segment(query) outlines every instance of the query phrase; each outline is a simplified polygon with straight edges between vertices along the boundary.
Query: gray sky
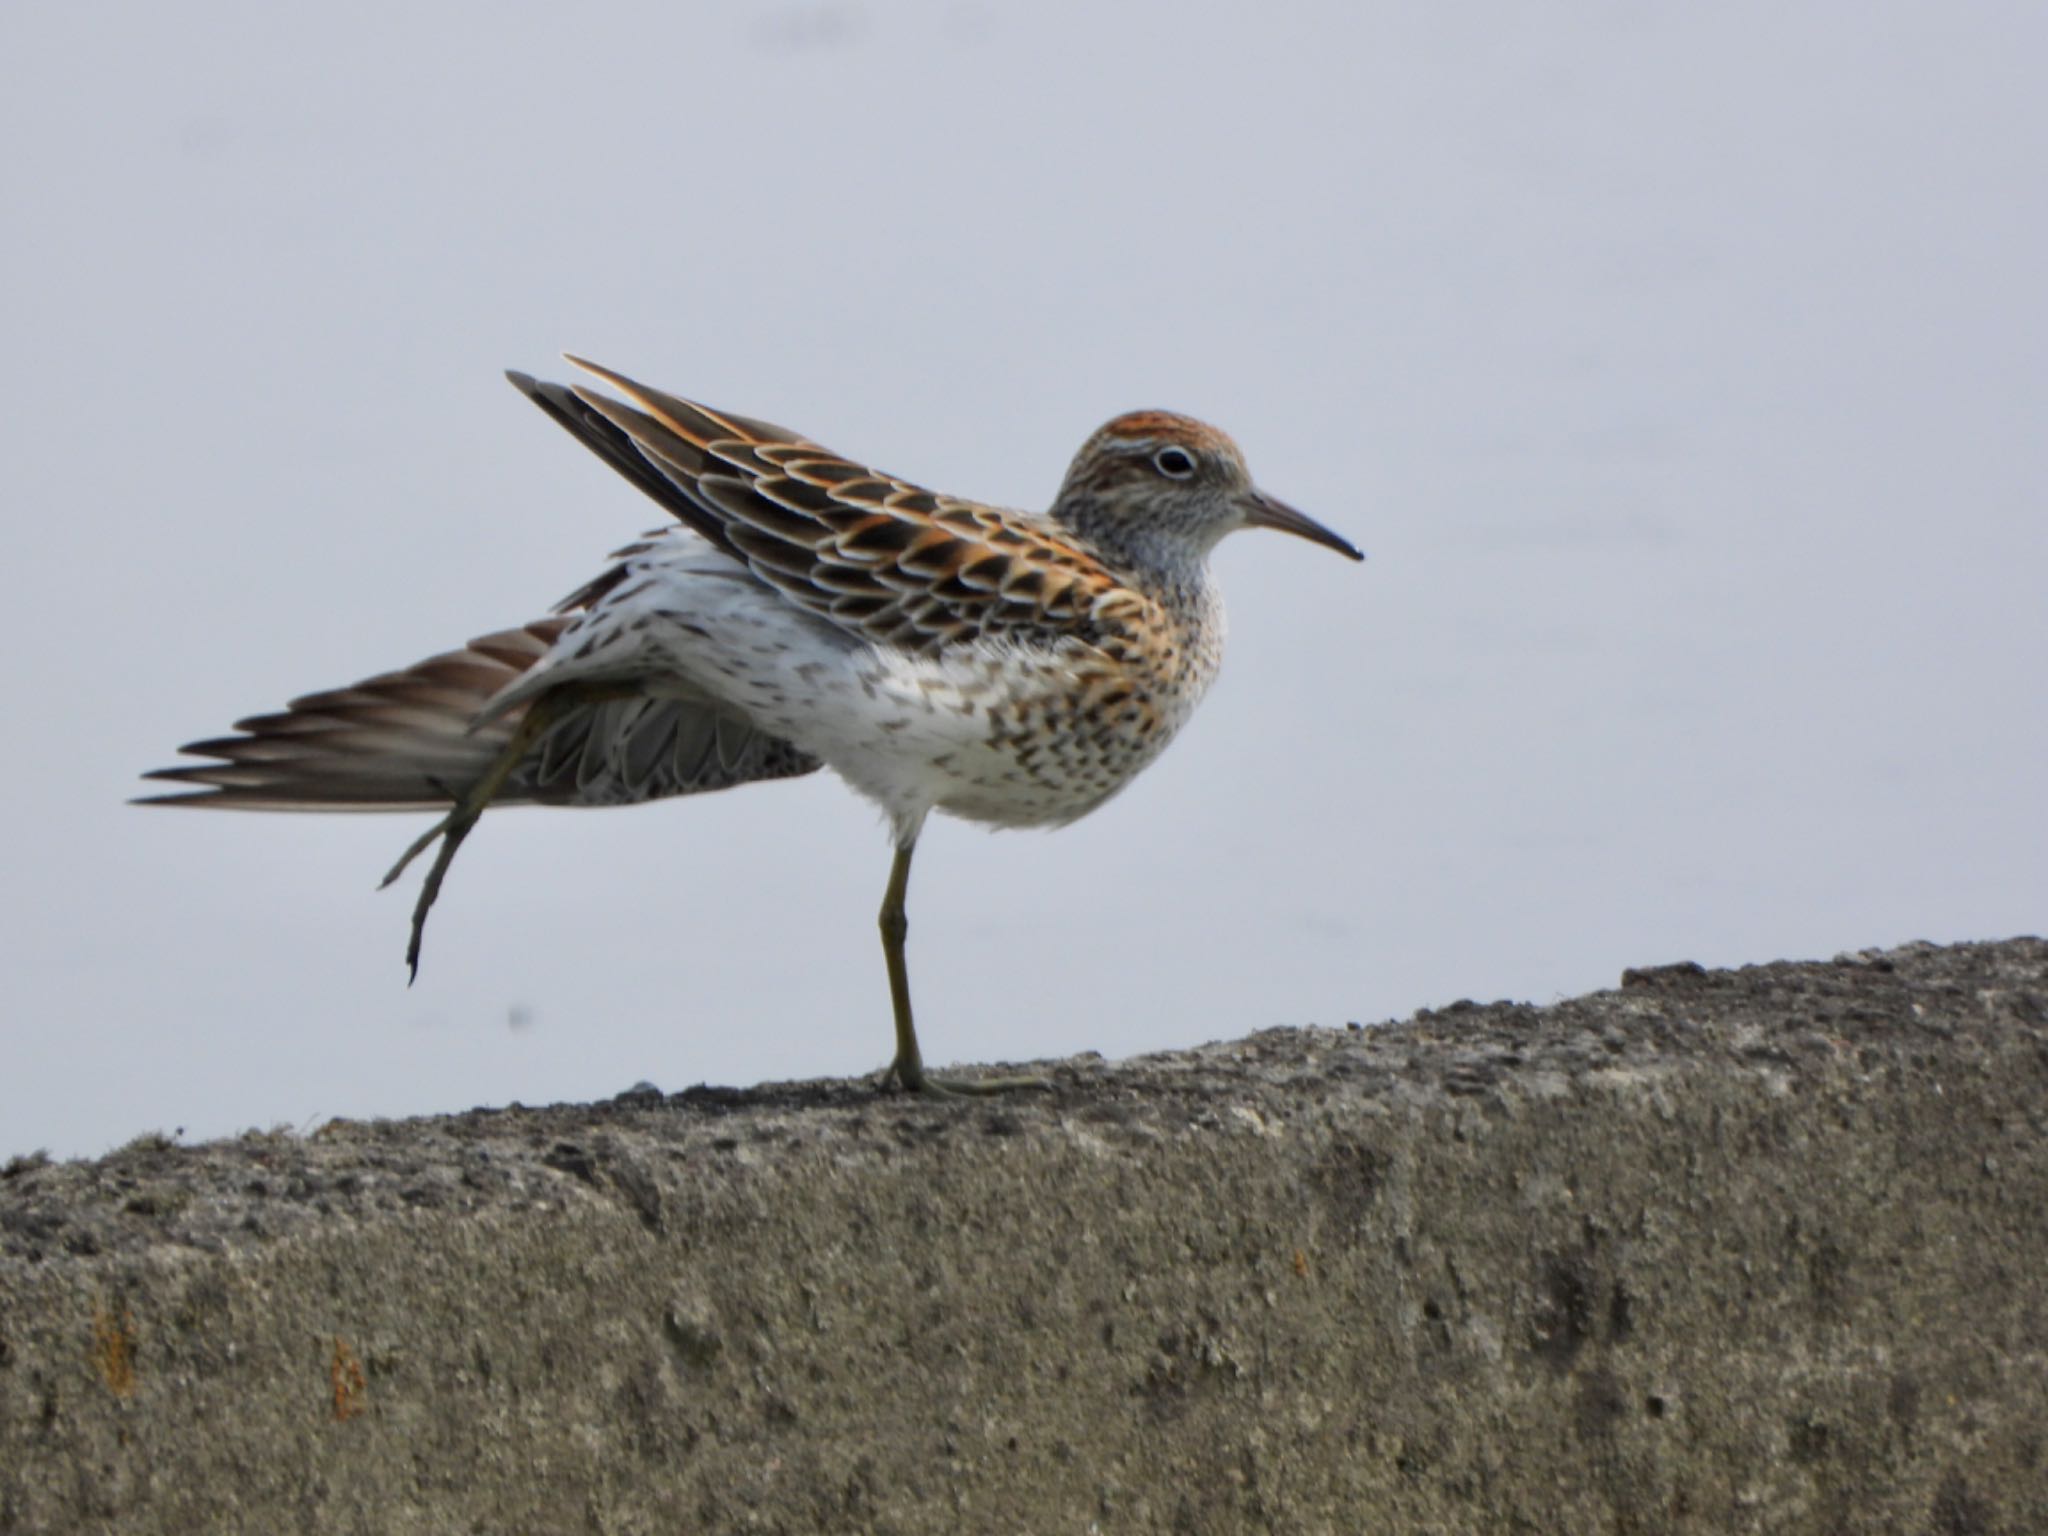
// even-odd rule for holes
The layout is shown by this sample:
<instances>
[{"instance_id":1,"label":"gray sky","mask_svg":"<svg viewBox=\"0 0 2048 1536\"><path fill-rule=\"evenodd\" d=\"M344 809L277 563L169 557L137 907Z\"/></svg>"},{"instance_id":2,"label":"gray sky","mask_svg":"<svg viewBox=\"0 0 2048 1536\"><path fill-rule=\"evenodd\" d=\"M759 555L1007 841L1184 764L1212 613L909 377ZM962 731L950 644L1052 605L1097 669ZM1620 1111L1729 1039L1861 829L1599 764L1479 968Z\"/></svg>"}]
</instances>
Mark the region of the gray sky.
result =
<instances>
[{"instance_id":1,"label":"gray sky","mask_svg":"<svg viewBox=\"0 0 2048 1536\"><path fill-rule=\"evenodd\" d=\"M2048 431L2048 108L2038 87L2048 14L2036 6L664 4L629 7L8 7L0 22L8 568L17 609L0 902L9 984L0 1030L0 1149L94 1153L148 1128L208 1135L282 1123L877 1069L889 1056L887 997L873 921L889 859L878 817L828 777L627 811L490 815L457 861L411 991L400 964L412 892L371 889L421 818L200 816L128 809L138 773L239 717L537 615L659 515L498 379L571 348L663 386L781 422L944 490L1041 507L1085 434L1120 409L1185 409L1233 432L1264 485L1355 538L1372 562L1249 534L1219 551L1234 633L1222 682L1174 749L1118 802L1052 836L933 823L913 882L911 960L928 1057L972 1061L1178 1046L1280 1023L1374 1021L1465 996L1550 1000L1679 957L1720 964L2041 930L2048 907Z\"/></svg>"}]
</instances>

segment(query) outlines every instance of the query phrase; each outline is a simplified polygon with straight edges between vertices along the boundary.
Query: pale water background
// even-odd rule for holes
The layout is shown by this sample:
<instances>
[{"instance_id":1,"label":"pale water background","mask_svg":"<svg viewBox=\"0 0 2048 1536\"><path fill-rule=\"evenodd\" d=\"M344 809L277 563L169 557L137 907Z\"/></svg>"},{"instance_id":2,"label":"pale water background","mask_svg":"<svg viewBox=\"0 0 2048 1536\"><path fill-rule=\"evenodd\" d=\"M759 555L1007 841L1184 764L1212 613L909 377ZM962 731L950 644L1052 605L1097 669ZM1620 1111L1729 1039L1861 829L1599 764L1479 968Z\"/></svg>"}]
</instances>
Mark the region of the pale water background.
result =
<instances>
[{"instance_id":1,"label":"pale water background","mask_svg":"<svg viewBox=\"0 0 2048 1536\"><path fill-rule=\"evenodd\" d=\"M149 1128L203 1137L267 1125L876 1069L890 1047L875 923L888 852L876 817L828 777L632 811L492 815L458 860L411 991L400 966L412 893L371 889L421 819L199 816L127 809L138 773L235 718L539 614L658 514L498 379L503 365L550 372L559 347L805 432L947 490L1042 506L1085 433L1127 407L1177 407L1231 429L1265 484L1367 547L1364 568L1279 536L1241 536L1219 552L1235 632L1222 683L1176 747L1119 802L1051 837L933 823L912 887L912 965L928 1055L970 1061L1180 1046L1280 1023L1374 1021L1462 997L1552 1000L1679 957L1718 965L2048 927L2048 9L2033 5L663 4L635 6L8 6L0 23L5 567L11 610L1 882L0 1149L94 1153Z\"/></svg>"}]
</instances>

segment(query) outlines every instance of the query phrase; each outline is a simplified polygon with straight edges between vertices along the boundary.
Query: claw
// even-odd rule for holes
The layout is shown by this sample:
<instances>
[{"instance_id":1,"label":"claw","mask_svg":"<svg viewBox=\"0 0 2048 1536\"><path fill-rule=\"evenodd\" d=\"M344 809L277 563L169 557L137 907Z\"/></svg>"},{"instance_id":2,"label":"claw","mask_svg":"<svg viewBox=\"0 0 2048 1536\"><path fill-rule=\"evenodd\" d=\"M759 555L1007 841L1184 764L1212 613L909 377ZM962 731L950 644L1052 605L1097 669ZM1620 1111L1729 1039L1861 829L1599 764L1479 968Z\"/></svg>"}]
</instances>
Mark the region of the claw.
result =
<instances>
[{"instance_id":1,"label":"claw","mask_svg":"<svg viewBox=\"0 0 2048 1536\"><path fill-rule=\"evenodd\" d=\"M487 798L470 812L466 806L451 814L408 853L393 872L393 878L436 834L442 838L441 846L423 883L413 912L406 958L409 985L416 981L426 918L439 893L442 882L462 842L477 823L488 802Z\"/></svg>"},{"instance_id":2,"label":"claw","mask_svg":"<svg viewBox=\"0 0 2048 1536\"><path fill-rule=\"evenodd\" d=\"M454 813L450 812L412 843L380 881L377 888L381 890L387 888L395 882L409 865L438 837L449 828L454 818Z\"/></svg>"},{"instance_id":3,"label":"claw","mask_svg":"<svg viewBox=\"0 0 2048 1536\"><path fill-rule=\"evenodd\" d=\"M988 1097L1015 1091L1033 1090L1050 1091L1056 1086L1049 1079L1028 1075L1020 1075L979 1079L939 1078L924 1073L920 1064L912 1064L907 1071L905 1062L897 1061L884 1073L880 1083L885 1087L893 1082L906 1091L936 1098L961 1098Z\"/></svg>"},{"instance_id":4,"label":"claw","mask_svg":"<svg viewBox=\"0 0 2048 1536\"><path fill-rule=\"evenodd\" d=\"M504 748L482 776L457 798L452 810L408 847L378 886L387 889L421 853L439 838L441 845L421 887L412 916L406 959L409 985L416 981L426 920L457 851L519 763L558 716L561 701L551 693L533 702Z\"/></svg>"}]
</instances>

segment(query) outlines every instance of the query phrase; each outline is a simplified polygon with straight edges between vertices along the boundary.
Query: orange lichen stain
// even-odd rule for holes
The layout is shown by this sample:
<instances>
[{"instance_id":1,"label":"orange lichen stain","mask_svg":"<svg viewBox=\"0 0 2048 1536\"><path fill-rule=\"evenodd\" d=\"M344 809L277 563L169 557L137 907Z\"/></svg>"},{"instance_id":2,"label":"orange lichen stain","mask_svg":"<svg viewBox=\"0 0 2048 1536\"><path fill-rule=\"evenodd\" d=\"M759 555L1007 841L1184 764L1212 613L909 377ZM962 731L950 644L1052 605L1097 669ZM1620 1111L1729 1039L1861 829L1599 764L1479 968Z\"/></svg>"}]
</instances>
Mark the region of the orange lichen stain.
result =
<instances>
[{"instance_id":1,"label":"orange lichen stain","mask_svg":"<svg viewBox=\"0 0 2048 1536\"><path fill-rule=\"evenodd\" d=\"M136 1388L135 1354L138 1341L132 1311L123 1306L118 1311L102 1300L94 1305L92 1361L99 1374L113 1394L122 1398L132 1396Z\"/></svg>"},{"instance_id":2,"label":"orange lichen stain","mask_svg":"<svg viewBox=\"0 0 2048 1536\"><path fill-rule=\"evenodd\" d=\"M367 1380L363 1365L349 1345L340 1336L334 1336L330 1363L330 1377L333 1416L337 1422L344 1422L363 1413L367 1404Z\"/></svg>"},{"instance_id":3,"label":"orange lichen stain","mask_svg":"<svg viewBox=\"0 0 2048 1536\"><path fill-rule=\"evenodd\" d=\"M1303 1249L1295 1248L1292 1255L1292 1264L1293 1270L1297 1277L1306 1279L1309 1273L1309 1264L1308 1257Z\"/></svg>"}]
</instances>

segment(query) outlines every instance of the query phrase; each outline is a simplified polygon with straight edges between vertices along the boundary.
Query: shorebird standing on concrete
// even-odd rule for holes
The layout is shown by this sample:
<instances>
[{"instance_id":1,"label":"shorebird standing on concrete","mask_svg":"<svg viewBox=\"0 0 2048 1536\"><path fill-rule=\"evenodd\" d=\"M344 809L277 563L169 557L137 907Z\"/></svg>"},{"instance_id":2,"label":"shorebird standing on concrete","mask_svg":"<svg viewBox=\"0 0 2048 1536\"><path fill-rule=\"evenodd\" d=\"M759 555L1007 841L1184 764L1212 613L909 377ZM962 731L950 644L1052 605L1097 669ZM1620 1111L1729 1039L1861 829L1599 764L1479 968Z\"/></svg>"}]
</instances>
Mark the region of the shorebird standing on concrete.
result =
<instances>
[{"instance_id":1,"label":"shorebird standing on concrete","mask_svg":"<svg viewBox=\"0 0 2048 1536\"><path fill-rule=\"evenodd\" d=\"M1164 411L1131 412L1106 424L1080 449L1048 514L1032 515L934 493L844 458L783 428L681 399L572 358L626 398L508 375L524 394L679 521L617 552L612 565L542 620L238 724L235 734L180 749L214 761L156 771L149 777L202 787L146 803L254 810L445 810L405 854L384 883L439 839L413 915L407 962L416 975L423 927L457 847L491 804L619 805L805 774L827 765L887 814L896 851L879 918L896 1024L892 1077L913 1092L988 1092L1037 1079L944 1082L925 1073L914 1028L905 955L907 882L918 834L932 810L999 826L1063 826L1105 803L1161 752L1203 697L1220 663L1225 625L1206 559L1222 536L1246 526L1282 529L1362 560L1347 540L1256 488L1236 444L1211 426Z\"/></svg>"}]
</instances>

